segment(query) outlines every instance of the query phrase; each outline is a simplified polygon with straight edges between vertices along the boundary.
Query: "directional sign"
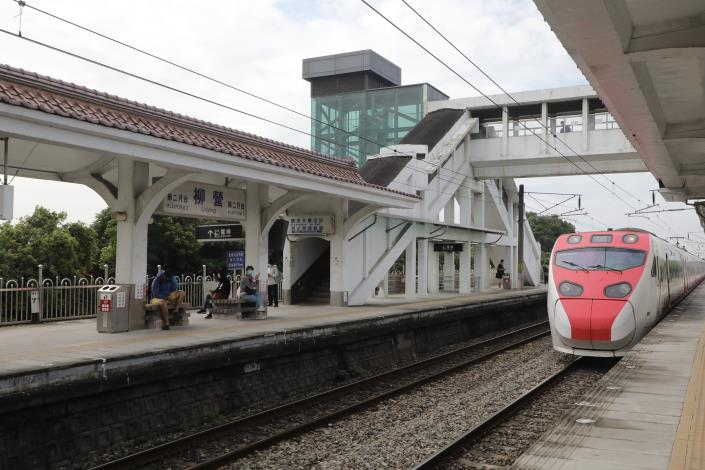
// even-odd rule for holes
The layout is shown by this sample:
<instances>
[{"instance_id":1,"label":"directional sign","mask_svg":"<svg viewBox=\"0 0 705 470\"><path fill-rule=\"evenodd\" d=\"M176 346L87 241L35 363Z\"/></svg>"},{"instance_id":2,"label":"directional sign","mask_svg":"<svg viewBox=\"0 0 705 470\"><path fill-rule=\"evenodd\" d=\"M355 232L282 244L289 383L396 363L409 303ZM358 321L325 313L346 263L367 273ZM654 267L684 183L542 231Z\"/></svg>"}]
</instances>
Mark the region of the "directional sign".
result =
<instances>
[{"instance_id":1,"label":"directional sign","mask_svg":"<svg viewBox=\"0 0 705 470\"><path fill-rule=\"evenodd\" d=\"M228 251L226 255L226 261L228 270L233 270L244 269L245 265L245 251Z\"/></svg>"},{"instance_id":2,"label":"directional sign","mask_svg":"<svg viewBox=\"0 0 705 470\"><path fill-rule=\"evenodd\" d=\"M196 227L196 237L199 242L224 242L241 239L243 238L243 232L242 225L238 224L220 224L218 225L201 225Z\"/></svg>"},{"instance_id":3,"label":"directional sign","mask_svg":"<svg viewBox=\"0 0 705 470\"><path fill-rule=\"evenodd\" d=\"M434 252L463 252L463 243L434 243Z\"/></svg>"}]
</instances>

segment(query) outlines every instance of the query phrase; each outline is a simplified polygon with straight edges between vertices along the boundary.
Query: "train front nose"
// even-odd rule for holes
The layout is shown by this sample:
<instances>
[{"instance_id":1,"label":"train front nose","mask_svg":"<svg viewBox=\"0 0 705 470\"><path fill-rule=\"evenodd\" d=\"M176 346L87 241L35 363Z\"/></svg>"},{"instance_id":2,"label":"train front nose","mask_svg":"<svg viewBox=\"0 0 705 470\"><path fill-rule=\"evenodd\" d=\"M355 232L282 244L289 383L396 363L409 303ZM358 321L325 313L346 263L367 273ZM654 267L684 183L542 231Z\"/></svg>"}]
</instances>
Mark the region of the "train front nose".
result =
<instances>
[{"instance_id":1,"label":"train front nose","mask_svg":"<svg viewBox=\"0 0 705 470\"><path fill-rule=\"evenodd\" d=\"M621 300L567 299L563 298L556 301L553 320L555 332L562 343L571 348L586 349L617 350L630 344L635 335L636 325L633 308L630 302Z\"/></svg>"}]
</instances>

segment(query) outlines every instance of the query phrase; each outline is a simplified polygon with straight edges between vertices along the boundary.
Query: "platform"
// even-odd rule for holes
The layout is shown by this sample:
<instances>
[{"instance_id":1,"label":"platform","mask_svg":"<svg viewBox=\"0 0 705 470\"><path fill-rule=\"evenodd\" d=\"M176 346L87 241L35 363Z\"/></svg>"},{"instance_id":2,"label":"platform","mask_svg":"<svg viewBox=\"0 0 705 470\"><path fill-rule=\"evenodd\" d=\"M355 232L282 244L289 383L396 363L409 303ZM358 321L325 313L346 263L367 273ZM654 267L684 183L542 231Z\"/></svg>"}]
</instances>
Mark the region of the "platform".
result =
<instances>
[{"instance_id":1,"label":"platform","mask_svg":"<svg viewBox=\"0 0 705 470\"><path fill-rule=\"evenodd\" d=\"M423 300L410 302L401 297L379 298L362 307L335 307L315 305L282 305L270 309L266 320L206 320L203 315L192 313L190 325L186 327L174 327L170 330L141 330L115 334L97 333L95 319L78 320L0 328L0 398L18 391L28 391L62 381L77 381L83 377L106 374L121 361L123 369L132 365L143 368L149 364L173 358L176 353L183 355L200 348L196 354L203 355L220 348L236 348L249 347L267 342L274 344L293 340L293 335L316 329L306 334L318 337L339 334L338 328L375 319L395 318L416 312L445 310L483 303L545 294L545 288L533 288L520 291L507 291L497 290L468 296L452 295L436 295Z\"/></svg>"},{"instance_id":2,"label":"platform","mask_svg":"<svg viewBox=\"0 0 705 470\"><path fill-rule=\"evenodd\" d=\"M513 465L512 469L611 470L632 468L662 470L705 469L705 284L701 284L685 299L630 352L595 385L558 426L532 447Z\"/></svg>"}]
</instances>

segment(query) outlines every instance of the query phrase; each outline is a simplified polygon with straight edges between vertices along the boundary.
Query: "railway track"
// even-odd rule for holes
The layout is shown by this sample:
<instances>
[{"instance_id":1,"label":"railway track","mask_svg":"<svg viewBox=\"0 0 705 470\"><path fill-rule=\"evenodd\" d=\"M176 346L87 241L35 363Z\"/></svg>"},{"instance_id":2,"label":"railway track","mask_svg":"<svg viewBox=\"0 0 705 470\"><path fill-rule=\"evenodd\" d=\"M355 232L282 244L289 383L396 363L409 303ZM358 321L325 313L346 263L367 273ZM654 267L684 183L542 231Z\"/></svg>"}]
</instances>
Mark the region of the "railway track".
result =
<instances>
[{"instance_id":1,"label":"railway track","mask_svg":"<svg viewBox=\"0 0 705 470\"><path fill-rule=\"evenodd\" d=\"M412 468L416 470L443 469L494 469L509 468L518 457L522 454L545 432L555 425L556 421L574 406L581 406L579 400L586 385L590 385L610 369L614 362L597 361L587 358L579 357L486 419L450 441L441 449Z\"/></svg>"},{"instance_id":2,"label":"railway track","mask_svg":"<svg viewBox=\"0 0 705 470\"><path fill-rule=\"evenodd\" d=\"M379 374L296 401L241 418L95 466L94 470L145 468L149 467L160 468L166 465L171 468L209 469L218 468L252 453L367 408L379 402L486 360L500 353L549 335L548 322L542 322L440 354L387 372ZM230 449L223 453L223 447Z\"/></svg>"}]
</instances>

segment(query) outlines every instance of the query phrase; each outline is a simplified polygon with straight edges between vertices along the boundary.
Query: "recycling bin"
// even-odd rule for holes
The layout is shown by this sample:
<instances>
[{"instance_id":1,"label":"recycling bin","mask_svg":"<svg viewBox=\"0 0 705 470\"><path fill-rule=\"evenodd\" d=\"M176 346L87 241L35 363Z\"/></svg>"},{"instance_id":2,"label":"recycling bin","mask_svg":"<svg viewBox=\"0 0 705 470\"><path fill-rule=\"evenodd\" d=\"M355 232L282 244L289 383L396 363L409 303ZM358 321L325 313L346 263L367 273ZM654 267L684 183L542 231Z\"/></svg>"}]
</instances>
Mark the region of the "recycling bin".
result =
<instances>
[{"instance_id":1,"label":"recycling bin","mask_svg":"<svg viewBox=\"0 0 705 470\"><path fill-rule=\"evenodd\" d=\"M511 277L509 274L505 274L503 277L502 282L503 289L510 289L512 288L511 283Z\"/></svg>"},{"instance_id":2,"label":"recycling bin","mask_svg":"<svg viewBox=\"0 0 705 470\"><path fill-rule=\"evenodd\" d=\"M97 290L97 331L101 333L116 333L129 331L129 311L130 289L130 285L104 285Z\"/></svg>"}]
</instances>

